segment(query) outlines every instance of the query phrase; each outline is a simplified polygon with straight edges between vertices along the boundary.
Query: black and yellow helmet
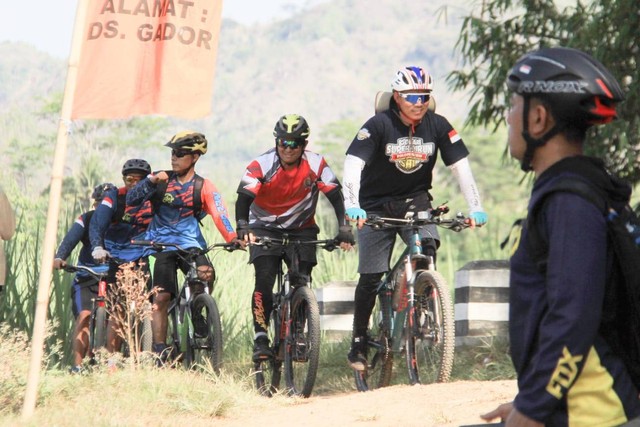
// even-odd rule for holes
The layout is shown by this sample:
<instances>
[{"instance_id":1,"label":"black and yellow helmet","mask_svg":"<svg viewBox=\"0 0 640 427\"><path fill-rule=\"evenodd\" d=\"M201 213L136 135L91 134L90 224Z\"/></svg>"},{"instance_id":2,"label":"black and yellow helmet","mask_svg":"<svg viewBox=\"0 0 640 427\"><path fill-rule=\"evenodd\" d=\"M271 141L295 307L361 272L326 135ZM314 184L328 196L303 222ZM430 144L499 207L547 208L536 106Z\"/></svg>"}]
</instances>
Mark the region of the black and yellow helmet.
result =
<instances>
[{"instance_id":1,"label":"black and yellow helmet","mask_svg":"<svg viewBox=\"0 0 640 427\"><path fill-rule=\"evenodd\" d=\"M306 120L301 116L297 114L288 114L281 117L277 122L274 128L273 134L276 138L290 140L299 140L303 139L306 140L310 134L310 130Z\"/></svg>"},{"instance_id":2,"label":"black and yellow helmet","mask_svg":"<svg viewBox=\"0 0 640 427\"><path fill-rule=\"evenodd\" d=\"M170 141L164 145L173 149L177 149L194 153L205 154L207 151L207 140L203 134L194 131L186 130L178 133L172 137Z\"/></svg>"}]
</instances>

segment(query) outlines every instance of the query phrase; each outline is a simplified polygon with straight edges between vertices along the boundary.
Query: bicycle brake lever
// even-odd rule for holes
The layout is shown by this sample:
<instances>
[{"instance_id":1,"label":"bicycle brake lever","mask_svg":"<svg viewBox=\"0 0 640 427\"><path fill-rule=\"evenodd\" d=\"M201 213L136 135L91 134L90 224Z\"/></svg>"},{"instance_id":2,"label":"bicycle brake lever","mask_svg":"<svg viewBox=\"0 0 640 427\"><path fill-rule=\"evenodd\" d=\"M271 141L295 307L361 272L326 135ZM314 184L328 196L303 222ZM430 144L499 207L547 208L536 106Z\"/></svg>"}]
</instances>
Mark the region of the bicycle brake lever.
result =
<instances>
[{"instance_id":1,"label":"bicycle brake lever","mask_svg":"<svg viewBox=\"0 0 640 427\"><path fill-rule=\"evenodd\" d=\"M338 246L339 248L339 243L337 240L333 240L332 242L327 243L324 247L324 249L330 252L331 252L337 248Z\"/></svg>"}]
</instances>

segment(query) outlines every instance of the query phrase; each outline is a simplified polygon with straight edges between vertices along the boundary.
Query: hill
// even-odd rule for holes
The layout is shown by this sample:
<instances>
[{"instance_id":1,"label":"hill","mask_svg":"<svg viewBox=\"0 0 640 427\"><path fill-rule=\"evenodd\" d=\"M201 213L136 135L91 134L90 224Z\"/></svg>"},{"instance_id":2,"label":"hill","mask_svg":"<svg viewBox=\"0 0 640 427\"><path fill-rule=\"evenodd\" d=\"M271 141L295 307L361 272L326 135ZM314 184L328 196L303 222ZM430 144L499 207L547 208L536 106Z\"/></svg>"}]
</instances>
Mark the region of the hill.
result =
<instances>
[{"instance_id":1,"label":"hill","mask_svg":"<svg viewBox=\"0 0 640 427\"><path fill-rule=\"evenodd\" d=\"M328 124L346 120L360 125L372 114L375 92L387 89L394 71L401 66L415 64L424 66L433 74L439 111L454 120L462 120L464 111L462 96L448 93L444 77L457 65L452 51L459 32L460 19L452 17L461 11L462 0L452 3L441 0L414 3L410 6L391 0L334 0L298 11L292 18L249 27L230 20L223 20L212 104L212 115L192 122L173 119L165 137L184 127L201 129L215 145L215 155L202 162L216 170L215 175L237 175L246 161L271 145L273 124L281 114L296 112L304 115L311 124L313 143ZM4 42L0 46L0 111L13 113L10 122L0 126L15 126L22 116L16 113L34 114L42 111L44 104L62 93L66 76L66 64L25 44ZM57 119L50 119L45 129L56 131ZM3 130L3 135L14 136L16 129ZM153 154L139 153L152 159ZM27 136L20 134L17 138L21 140Z\"/></svg>"}]
</instances>

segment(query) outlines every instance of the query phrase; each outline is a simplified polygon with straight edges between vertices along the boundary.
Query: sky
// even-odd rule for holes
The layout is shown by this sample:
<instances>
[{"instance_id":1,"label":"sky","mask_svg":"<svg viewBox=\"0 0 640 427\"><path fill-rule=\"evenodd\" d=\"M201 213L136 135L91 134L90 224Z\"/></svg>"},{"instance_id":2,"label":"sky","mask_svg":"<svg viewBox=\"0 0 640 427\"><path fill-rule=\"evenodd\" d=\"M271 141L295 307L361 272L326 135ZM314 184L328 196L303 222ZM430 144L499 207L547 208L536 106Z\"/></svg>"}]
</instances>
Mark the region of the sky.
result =
<instances>
[{"instance_id":1,"label":"sky","mask_svg":"<svg viewBox=\"0 0 640 427\"><path fill-rule=\"evenodd\" d=\"M13 0L10 7L4 8L4 12L0 16L0 42L7 41L19 41L31 44L37 48L60 58L65 58L69 55L71 44L72 28L76 10L77 0ZM326 1L322 0L223 0L222 16L244 24L263 23L291 15L297 9ZM1 5L11 0L0 0Z\"/></svg>"}]
</instances>

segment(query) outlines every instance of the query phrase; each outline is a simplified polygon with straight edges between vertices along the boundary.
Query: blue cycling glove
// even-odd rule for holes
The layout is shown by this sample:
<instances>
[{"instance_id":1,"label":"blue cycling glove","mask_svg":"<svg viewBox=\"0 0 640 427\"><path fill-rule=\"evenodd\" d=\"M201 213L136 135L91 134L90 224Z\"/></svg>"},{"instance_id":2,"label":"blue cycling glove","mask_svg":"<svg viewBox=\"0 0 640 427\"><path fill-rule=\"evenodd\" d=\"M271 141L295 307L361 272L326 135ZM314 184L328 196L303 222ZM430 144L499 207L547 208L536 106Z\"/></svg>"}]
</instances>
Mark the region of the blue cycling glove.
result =
<instances>
[{"instance_id":1,"label":"blue cycling glove","mask_svg":"<svg viewBox=\"0 0 640 427\"><path fill-rule=\"evenodd\" d=\"M488 217L487 213L480 211L476 211L478 212L471 212L469 216L469 218L473 220L476 226L481 226L487 223L488 219Z\"/></svg>"},{"instance_id":2,"label":"blue cycling glove","mask_svg":"<svg viewBox=\"0 0 640 427\"><path fill-rule=\"evenodd\" d=\"M360 219L364 220L368 219L366 213L363 209L359 208L351 207L353 208L348 208L345 213L348 219L352 221L356 221Z\"/></svg>"}]
</instances>

